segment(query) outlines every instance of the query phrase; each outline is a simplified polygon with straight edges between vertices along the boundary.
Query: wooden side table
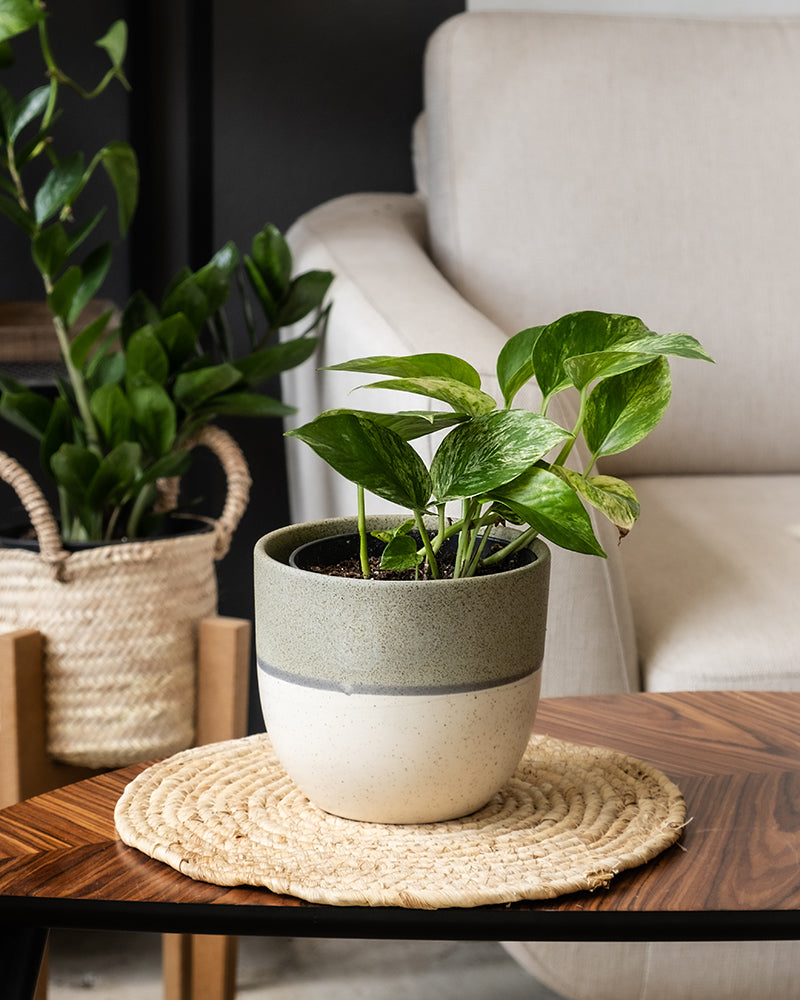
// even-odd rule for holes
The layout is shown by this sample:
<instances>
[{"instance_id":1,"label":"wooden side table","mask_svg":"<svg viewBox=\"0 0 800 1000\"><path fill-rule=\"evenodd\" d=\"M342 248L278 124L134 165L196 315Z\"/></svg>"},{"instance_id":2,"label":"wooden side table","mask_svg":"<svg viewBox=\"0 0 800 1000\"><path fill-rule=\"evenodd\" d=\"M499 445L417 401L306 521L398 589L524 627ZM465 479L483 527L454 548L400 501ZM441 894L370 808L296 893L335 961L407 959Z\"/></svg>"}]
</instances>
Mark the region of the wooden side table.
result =
<instances>
[{"instance_id":1,"label":"wooden side table","mask_svg":"<svg viewBox=\"0 0 800 1000\"><path fill-rule=\"evenodd\" d=\"M143 765L104 774L0 811L0 957L8 1000L28 1000L47 927L111 928L175 933L456 940L695 940L800 939L800 831L795 804L800 800L800 693L701 692L586 697L543 700L535 731L573 742L611 747L650 762L679 784L685 796L689 821L681 841L648 864L616 875L607 889L503 906L427 910L316 905L256 888L218 886L196 882L120 843L115 833L113 813L118 796Z\"/></svg>"}]
</instances>

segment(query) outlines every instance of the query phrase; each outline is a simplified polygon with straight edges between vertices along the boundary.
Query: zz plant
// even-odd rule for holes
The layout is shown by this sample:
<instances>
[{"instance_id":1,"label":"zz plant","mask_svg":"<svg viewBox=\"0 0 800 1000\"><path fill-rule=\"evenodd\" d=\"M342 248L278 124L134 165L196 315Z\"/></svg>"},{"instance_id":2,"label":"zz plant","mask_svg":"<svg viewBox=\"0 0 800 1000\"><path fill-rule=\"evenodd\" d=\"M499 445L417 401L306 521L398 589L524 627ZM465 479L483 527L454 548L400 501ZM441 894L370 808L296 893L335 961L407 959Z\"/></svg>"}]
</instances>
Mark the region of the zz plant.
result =
<instances>
[{"instance_id":1,"label":"zz plant","mask_svg":"<svg viewBox=\"0 0 800 1000\"><path fill-rule=\"evenodd\" d=\"M662 418L671 397L670 356L711 361L697 339L685 334L658 335L634 317L587 311L567 315L547 325L527 328L508 340L498 355L496 370L503 404L482 390L480 374L467 362L451 355L431 353L404 357L366 357L330 367L334 370L389 376L368 386L422 395L451 409L384 413L345 409L329 410L288 434L305 442L336 471L357 485L362 573L369 577L364 494L366 490L411 512L403 527L386 538L382 569L404 570L428 564L424 572L434 579L440 577L439 554L445 540L458 538L454 577L467 577L504 560L539 534L563 548L604 557L586 507L598 509L625 535L640 515L635 491L624 480L595 472L597 460L627 450L647 436ZM566 390L578 395L577 419L573 427L563 427L547 416L554 398ZM409 441L443 429L445 433L428 468ZM492 526L506 522L521 526L517 538L494 551L487 545ZM538 412L513 406L519 391L531 381L538 386L542 402ZM577 469L568 463L582 440L586 461ZM436 514L437 531L424 530L423 516ZM461 513L453 519L447 516L452 503Z\"/></svg>"},{"instance_id":2,"label":"zz plant","mask_svg":"<svg viewBox=\"0 0 800 1000\"><path fill-rule=\"evenodd\" d=\"M82 152L62 152L57 127L62 89L67 88L92 101L116 81L128 87L123 68L127 43L127 25L118 20L97 43L111 63L97 86L88 91L64 72L55 59L42 0L0 0L0 63L11 61L10 40L30 30L37 32L45 82L18 100L0 85L0 212L28 237L34 266L40 277L66 373L55 393L37 392L0 372L0 415L39 439L42 470L56 482L64 540L105 540L146 535L159 530L160 484L186 472L190 459L189 444L199 428L221 416L283 416L292 409L256 390L277 374L306 360L313 352L328 312L323 303L333 275L315 270L293 277L291 253L281 233L269 224L254 237L250 254L242 256L233 242L225 245L208 264L194 272L186 267L174 277L158 305L138 291L125 306L117 325L110 310L79 331L78 318L103 284L113 257L108 241L86 251L104 211L79 222L79 198L102 167L115 190L120 237L125 237L135 212L139 182L136 154L126 142L110 141L88 160ZM241 300L249 350L236 357L225 307L234 285ZM295 339L278 341L278 330L308 318L307 328ZM264 315L257 324L252 305Z\"/></svg>"}]
</instances>

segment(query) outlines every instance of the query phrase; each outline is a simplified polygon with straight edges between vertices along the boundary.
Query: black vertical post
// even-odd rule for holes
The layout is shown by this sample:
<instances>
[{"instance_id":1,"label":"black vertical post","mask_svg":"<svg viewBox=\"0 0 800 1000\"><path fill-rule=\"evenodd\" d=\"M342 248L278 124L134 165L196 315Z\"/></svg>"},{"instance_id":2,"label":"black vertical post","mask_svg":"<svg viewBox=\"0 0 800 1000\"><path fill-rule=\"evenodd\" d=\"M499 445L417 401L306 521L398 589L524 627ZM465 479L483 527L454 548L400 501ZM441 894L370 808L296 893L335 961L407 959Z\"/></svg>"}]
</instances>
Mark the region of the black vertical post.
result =
<instances>
[{"instance_id":1,"label":"black vertical post","mask_svg":"<svg viewBox=\"0 0 800 1000\"><path fill-rule=\"evenodd\" d=\"M186 0L187 44L187 107L188 131L187 152L189 266L195 269L205 264L214 252L214 135L213 120L214 98L214 0Z\"/></svg>"},{"instance_id":2,"label":"black vertical post","mask_svg":"<svg viewBox=\"0 0 800 1000\"><path fill-rule=\"evenodd\" d=\"M5 1000L34 1000L40 969L48 935L46 929L32 928L7 927L0 929L0 969L2 969L2 995Z\"/></svg>"}]
</instances>

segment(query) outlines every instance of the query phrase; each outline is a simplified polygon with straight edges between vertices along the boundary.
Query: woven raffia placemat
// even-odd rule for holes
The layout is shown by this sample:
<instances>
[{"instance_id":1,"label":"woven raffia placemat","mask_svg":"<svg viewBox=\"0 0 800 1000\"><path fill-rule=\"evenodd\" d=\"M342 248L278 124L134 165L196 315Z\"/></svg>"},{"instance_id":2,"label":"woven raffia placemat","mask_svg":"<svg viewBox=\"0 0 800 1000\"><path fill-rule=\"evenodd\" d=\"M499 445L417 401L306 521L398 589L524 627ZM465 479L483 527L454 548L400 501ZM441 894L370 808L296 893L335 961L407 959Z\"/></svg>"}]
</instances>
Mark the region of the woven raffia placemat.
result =
<instances>
[{"instance_id":1,"label":"woven raffia placemat","mask_svg":"<svg viewBox=\"0 0 800 1000\"><path fill-rule=\"evenodd\" d=\"M679 789L657 769L618 752L575 745L547 737L532 737L516 775L482 810L462 819L433 824L393 825L363 823L334 817L313 806L284 773L265 734L184 751L145 770L125 788L114 813L121 840L192 878L216 884L262 886L316 903L427 908L462 907L546 898L607 885L615 874L647 862L677 840L685 822L685 805Z\"/></svg>"}]
</instances>

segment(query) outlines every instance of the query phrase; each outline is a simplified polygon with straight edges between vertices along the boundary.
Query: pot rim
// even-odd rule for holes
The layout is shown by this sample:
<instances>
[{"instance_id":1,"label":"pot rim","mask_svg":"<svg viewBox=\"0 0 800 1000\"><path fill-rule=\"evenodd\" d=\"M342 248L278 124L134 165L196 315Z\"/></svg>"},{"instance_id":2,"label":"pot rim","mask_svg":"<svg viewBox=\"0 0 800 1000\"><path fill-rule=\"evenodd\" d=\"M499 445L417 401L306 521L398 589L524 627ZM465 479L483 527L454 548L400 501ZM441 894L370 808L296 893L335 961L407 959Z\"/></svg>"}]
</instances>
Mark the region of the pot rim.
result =
<instances>
[{"instance_id":1,"label":"pot rim","mask_svg":"<svg viewBox=\"0 0 800 1000\"><path fill-rule=\"evenodd\" d=\"M354 515L290 524L269 532L257 540L253 558L267 560L275 572L295 574L299 571L306 577L312 576L327 586L374 587L376 580L335 576L299 570L289 563L292 552L305 543L336 535L357 532L358 520ZM537 537L528 546L536 556L529 564L481 576L429 580L380 580L381 591L397 588L405 589L433 585L440 587L490 586L500 580L509 580L513 575L541 571L550 565L550 549L542 539ZM387 514L367 514L367 526L372 529L395 526L408 520L408 516ZM502 538L514 537L518 532L508 527L493 529L492 533ZM428 523L436 524L435 518L429 518ZM298 535L304 541L297 541Z\"/></svg>"}]
</instances>

